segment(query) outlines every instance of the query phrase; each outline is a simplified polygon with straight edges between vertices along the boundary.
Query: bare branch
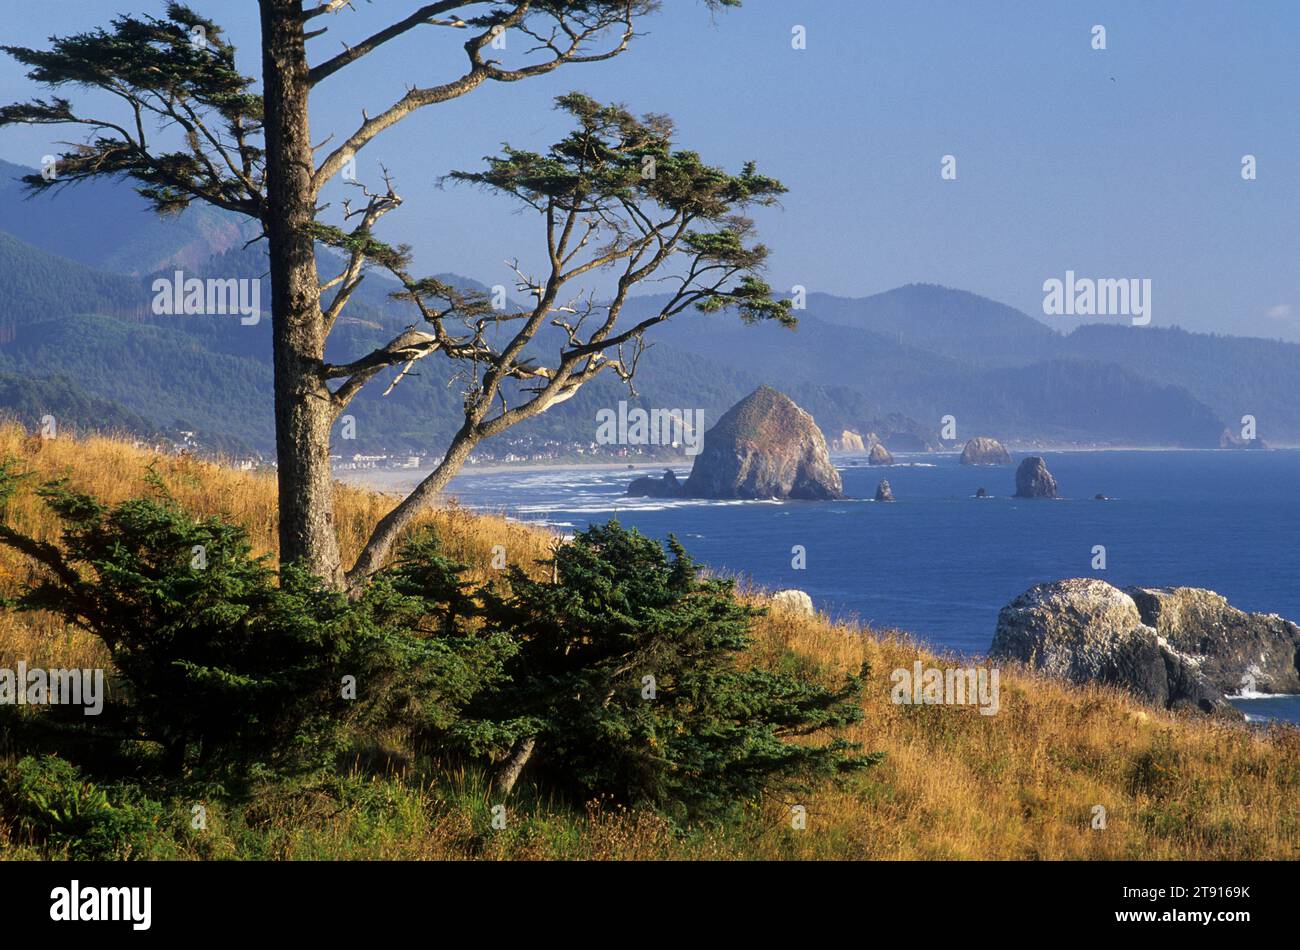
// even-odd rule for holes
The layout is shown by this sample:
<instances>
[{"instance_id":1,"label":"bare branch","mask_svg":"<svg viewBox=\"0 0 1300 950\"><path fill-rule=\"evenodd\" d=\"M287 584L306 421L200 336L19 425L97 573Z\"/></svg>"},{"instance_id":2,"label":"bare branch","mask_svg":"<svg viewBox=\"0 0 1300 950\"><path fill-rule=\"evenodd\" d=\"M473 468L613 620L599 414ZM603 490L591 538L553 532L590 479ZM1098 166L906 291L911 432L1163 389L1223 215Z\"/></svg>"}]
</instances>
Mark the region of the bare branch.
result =
<instances>
[{"instance_id":1,"label":"bare branch","mask_svg":"<svg viewBox=\"0 0 1300 950\"><path fill-rule=\"evenodd\" d=\"M464 6L464 0L443 0L443 2L426 4L407 17L374 34L355 46L348 47L341 53L312 68L309 73L309 82L314 86L339 70L372 52L379 47L421 25L430 24L432 18ZM333 13L347 4L345 0L333 0L307 13L308 18L325 13Z\"/></svg>"}]
</instances>

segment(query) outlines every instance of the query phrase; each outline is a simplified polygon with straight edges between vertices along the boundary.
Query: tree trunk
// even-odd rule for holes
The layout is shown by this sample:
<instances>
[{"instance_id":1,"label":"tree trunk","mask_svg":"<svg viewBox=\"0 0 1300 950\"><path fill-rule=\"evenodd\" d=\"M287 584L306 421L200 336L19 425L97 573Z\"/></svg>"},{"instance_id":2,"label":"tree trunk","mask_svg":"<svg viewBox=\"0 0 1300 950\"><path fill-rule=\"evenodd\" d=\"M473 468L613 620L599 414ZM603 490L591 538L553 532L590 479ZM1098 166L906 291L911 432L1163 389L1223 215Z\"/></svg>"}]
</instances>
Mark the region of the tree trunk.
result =
<instances>
[{"instance_id":1,"label":"tree trunk","mask_svg":"<svg viewBox=\"0 0 1300 950\"><path fill-rule=\"evenodd\" d=\"M523 769L533 753L536 742L536 737L531 736L520 740L516 744L509 759L503 764L497 779L497 785L503 797L509 797Z\"/></svg>"},{"instance_id":2,"label":"tree trunk","mask_svg":"<svg viewBox=\"0 0 1300 950\"><path fill-rule=\"evenodd\" d=\"M404 499L377 524L353 567L347 572L347 586L354 597L374 572L382 568L391 554L393 546L422 509L431 503L461 469L473 449L481 441L472 424L467 422L456 435L439 465Z\"/></svg>"},{"instance_id":3,"label":"tree trunk","mask_svg":"<svg viewBox=\"0 0 1300 950\"><path fill-rule=\"evenodd\" d=\"M343 581L333 515L333 482L329 459L330 431L336 414L322 371L326 333L321 311L314 245L315 196L312 185L314 158L310 137L308 98L310 90L302 20L302 0L260 0L262 33L267 185L267 205L263 218L269 244L274 358L274 390L278 475L279 535L281 563L297 562L336 587Z\"/></svg>"}]
</instances>

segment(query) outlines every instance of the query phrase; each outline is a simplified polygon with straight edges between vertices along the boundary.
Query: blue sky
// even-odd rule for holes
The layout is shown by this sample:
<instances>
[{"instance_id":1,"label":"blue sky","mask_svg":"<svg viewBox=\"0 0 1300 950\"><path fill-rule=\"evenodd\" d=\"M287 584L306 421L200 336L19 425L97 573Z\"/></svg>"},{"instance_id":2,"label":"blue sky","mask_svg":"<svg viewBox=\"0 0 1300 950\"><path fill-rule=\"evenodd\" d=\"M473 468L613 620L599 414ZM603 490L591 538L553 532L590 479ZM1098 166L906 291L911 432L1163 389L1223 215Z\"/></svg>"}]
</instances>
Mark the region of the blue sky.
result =
<instances>
[{"instance_id":1,"label":"blue sky","mask_svg":"<svg viewBox=\"0 0 1300 950\"><path fill-rule=\"evenodd\" d=\"M542 148L565 130L552 98L572 89L676 118L680 144L731 168L750 158L791 188L782 207L755 215L772 253L772 284L858 297L917 280L978 292L1042 316L1043 281L1073 269L1079 276L1152 279L1153 324L1300 340L1300 132L1296 109L1300 5L1293 2L921 2L746 0L744 8L713 17L696 0L668 0L627 54L607 63L567 67L537 81L485 87L462 99L419 112L359 156L363 177L382 160L394 173L406 206L386 219L383 237L413 244L423 269L463 273L489 283L509 282L503 259L537 253L537 223L478 191L435 185L449 168L474 168L502 142ZM315 94L312 129L317 140L352 129L364 108L378 112L407 86L451 79L463 65L463 33L426 28L324 82ZM101 25L112 10L158 13L162 0L61 0L6 20L5 43L39 46L47 36ZM318 59L416 7L416 0L380 0L334 18L331 32L310 47ZM193 7L225 23L249 73L257 72L255 3L192 0ZM0 157L33 166L64 133L37 128L0 134ZM37 93L11 61L0 62L0 99L11 102ZM1258 180L1241 180L1244 154L1257 156ZM940 161L956 156L957 181L941 180ZM1107 50L1091 49L1093 25L1106 27ZM794 25L806 27L807 49L790 48Z\"/></svg>"}]
</instances>

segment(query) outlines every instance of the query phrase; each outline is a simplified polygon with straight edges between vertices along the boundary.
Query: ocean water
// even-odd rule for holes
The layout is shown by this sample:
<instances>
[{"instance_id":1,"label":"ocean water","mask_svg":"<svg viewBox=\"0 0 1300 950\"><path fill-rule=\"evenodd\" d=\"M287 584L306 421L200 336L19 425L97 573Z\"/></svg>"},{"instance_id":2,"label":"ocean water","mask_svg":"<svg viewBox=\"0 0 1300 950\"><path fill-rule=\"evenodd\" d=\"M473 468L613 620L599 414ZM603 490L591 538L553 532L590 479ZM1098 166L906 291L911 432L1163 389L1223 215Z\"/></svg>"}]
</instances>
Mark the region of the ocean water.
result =
<instances>
[{"instance_id":1,"label":"ocean water","mask_svg":"<svg viewBox=\"0 0 1300 950\"><path fill-rule=\"evenodd\" d=\"M469 473L454 480L448 492L466 505L572 531L614 518L658 539L675 533L697 561L764 586L801 588L829 614L905 631L928 644L975 656L988 650L1000 607L1037 582L1091 575L1117 585L1184 585L1214 589L1242 610L1270 612L1300 621L1300 557L1300 451L1281 450L1262 453L1129 451L1043 453L1063 496L1058 501L1014 500L1014 467L961 467L955 455L900 455L893 467L868 467L863 457L836 458L850 500L835 502L725 501L630 499L623 494L629 479L664 468ZM1281 718L1300 722L1300 697L1242 699L1237 704L1253 718ZM885 505L871 500L880 478L889 479L897 501ZM1105 547L1105 569L1093 569L1094 547ZM806 568L793 567L794 546L806 550ZM684 478L690 470L689 458L672 468ZM980 486L993 497L974 498Z\"/></svg>"}]
</instances>

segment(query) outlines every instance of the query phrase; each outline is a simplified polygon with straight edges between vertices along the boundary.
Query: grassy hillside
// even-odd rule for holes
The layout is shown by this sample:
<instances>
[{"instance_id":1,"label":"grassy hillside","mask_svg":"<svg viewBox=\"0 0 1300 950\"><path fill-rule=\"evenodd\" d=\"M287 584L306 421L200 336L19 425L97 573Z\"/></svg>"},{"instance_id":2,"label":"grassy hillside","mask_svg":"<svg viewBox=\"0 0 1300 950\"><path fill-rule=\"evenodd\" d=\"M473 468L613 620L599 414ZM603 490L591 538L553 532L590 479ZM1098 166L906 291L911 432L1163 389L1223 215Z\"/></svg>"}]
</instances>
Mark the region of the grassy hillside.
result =
<instances>
[{"instance_id":1,"label":"grassy hillside","mask_svg":"<svg viewBox=\"0 0 1300 950\"><path fill-rule=\"evenodd\" d=\"M1028 859L1032 858L1273 859L1300 858L1300 730L1282 726L1263 730L1174 716L1141 707L1121 693L1102 688L1078 689L1012 669L1002 669L1001 712L984 717L973 707L892 705L889 672L919 659L927 666L964 665L915 646L904 634L779 612L760 619L749 661L831 679L867 660L872 670L864 697L865 719L850 735L887 758L837 791L828 787L806 799L807 829L791 830L788 802L768 801L731 825L678 832L653 813L586 808L523 789L506 831L490 828L491 793L481 778L380 747L357 756L352 775L324 784L269 788L248 802L225 803L214 789L195 789L169 799L156 855L186 858L871 858ZM275 533L274 482L189 459L152 455L106 439L41 441L10 425L0 429L0 455L43 477L64 476L110 503L147 493L152 478L195 514L224 513L246 525L260 551L272 552ZM450 554L474 567L478 579L487 579L492 546L503 543L519 563L544 557L554 538L498 517L475 515L453 507L430 513ZM0 615L0 665L91 666L105 662L99 644L55 621ZM392 503L380 495L338 487L339 519L344 551L355 553L367 526ZM7 515L12 524L53 541L54 523L29 491L15 499ZM0 855L12 858L55 857L0 823ZM0 551L0 593L11 594L29 569L9 551ZM188 830L194 801L206 803L209 827L201 834ZM11 731L0 732L0 765L22 754ZM1106 830L1092 830L1089 819L1099 803L1107 810Z\"/></svg>"}]
</instances>

